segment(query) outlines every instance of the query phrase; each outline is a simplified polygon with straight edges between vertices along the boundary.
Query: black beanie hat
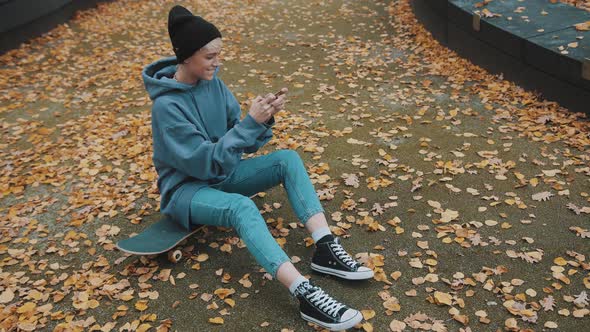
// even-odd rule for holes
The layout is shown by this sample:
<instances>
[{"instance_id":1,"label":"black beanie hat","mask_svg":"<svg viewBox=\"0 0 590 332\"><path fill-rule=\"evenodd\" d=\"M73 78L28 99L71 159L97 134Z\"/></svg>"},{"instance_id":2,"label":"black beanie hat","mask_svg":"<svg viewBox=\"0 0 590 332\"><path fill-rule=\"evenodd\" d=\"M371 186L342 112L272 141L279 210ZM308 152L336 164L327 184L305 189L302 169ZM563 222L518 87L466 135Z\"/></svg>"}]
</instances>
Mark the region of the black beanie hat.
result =
<instances>
[{"instance_id":1,"label":"black beanie hat","mask_svg":"<svg viewBox=\"0 0 590 332\"><path fill-rule=\"evenodd\" d=\"M181 63L195 52L215 38L221 37L220 31L211 23L199 16L193 15L189 10L184 7L176 4L169 12L168 19L168 32L170 37L174 52L177 58L177 63Z\"/></svg>"}]
</instances>

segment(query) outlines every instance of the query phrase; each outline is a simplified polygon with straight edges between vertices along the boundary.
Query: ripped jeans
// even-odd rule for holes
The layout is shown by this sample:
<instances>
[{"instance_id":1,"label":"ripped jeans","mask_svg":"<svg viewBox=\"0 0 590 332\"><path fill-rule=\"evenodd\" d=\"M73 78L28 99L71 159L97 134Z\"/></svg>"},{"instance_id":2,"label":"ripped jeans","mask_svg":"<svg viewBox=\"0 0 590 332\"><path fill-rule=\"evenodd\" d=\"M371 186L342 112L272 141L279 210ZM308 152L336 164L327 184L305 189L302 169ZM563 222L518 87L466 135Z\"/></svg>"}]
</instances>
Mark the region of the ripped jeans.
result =
<instances>
[{"instance_id":1,"label":"ripped jeans","mask_svg":"<svg viewBox=\"0 0 590 332\"><path fill-rule=\"evenodd\" d=\"M282 263L290 261L290 257L284 252L270 232L258 208L250 196L266 190L282 183L287 193L290 204L298 219L304 224L308 221L311 216L324 211L313 185L310 180L304 164L297 151L290 149L282 149L263 155L241 160L232 174L222 181L200 189L192 198L190 206L190 219L192 224L211 225L234 228L258 263L275 279L277 270Z\"/></svg>"}]
</instances>

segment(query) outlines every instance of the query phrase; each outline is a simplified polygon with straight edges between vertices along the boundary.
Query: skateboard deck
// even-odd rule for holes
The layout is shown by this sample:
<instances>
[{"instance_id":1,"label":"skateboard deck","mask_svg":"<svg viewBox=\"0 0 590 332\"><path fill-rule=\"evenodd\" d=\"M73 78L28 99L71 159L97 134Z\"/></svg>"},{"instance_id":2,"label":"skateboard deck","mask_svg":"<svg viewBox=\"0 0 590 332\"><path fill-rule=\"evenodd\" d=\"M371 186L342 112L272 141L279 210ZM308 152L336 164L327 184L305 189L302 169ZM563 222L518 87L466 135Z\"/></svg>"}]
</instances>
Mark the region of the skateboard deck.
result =
<instances>
[{"instance_id":1,"label":"skateboard deck","mask_svg":"<svg viewBox=\"0 0 590 332\"><path fill-rule=\"evenodd\" d=\"M168 217L164 217L144 230L140 233L132 237L118 241L116 245L119 250L132 254L141 255L151 255L163 253L173 248L183 240L196 232L202 229L205 225L199 225L192 229L188 230L182 227L177 223Z\"/></svg>"},{"instance_id":2,"label":"skateboard deck","mask_svg":"<svg viewBox=\"0 0 590 332\"><path fill-rule=\"evenodd\" d=\"M164 217L148 227L138 234L132 237L118 241L115 246L120 250L127 253L138 255L154 255L168 252L168 259L175 263L181 259L182 254L179 250L169 251L182 241L203 228L207 225L197 225L193 228L189 230L185 229L176 222L167 216ZM254 193L250 198L257 196Z\"/></svg>"}]
</instances>

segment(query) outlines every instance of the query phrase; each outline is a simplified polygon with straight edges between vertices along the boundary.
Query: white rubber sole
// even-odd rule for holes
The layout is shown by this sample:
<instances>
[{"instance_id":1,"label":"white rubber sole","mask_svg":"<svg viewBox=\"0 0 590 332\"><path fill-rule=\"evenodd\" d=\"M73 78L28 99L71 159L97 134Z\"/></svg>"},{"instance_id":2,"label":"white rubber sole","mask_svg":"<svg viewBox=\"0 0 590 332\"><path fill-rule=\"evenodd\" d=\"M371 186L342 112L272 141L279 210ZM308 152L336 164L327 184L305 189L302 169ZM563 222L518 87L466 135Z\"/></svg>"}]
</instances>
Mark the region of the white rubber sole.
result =
<instances>
[{"instance_id":1,"label":"white rubber sole","mask_svg":"<svg viewBox=\"0 0 590 332\"><path fill-rule=\"evenodd\" d=\"M311 264L311 268L316 271L333 275L341 277L350 280L361 280L373 278L374 274L372 270L369 270L365 272L350 272L342 271L318 265L312 262Z\"/></svg>"},{"instance_id":2,"label":"white rubber sole","mask_svg":"<svg viewBox=\"0 0 590 332\"><path fill-rule=\"evenodd\" d=\"M338 331L348 329L354 326L363 320L363 315L359 312L354 316L348 320L344 322L333 324L325 323L320 321L301 312L300 313L301 317L305 320L316 324L320 326L328 329L332 331Z\"/></svg>"}]
</instances>

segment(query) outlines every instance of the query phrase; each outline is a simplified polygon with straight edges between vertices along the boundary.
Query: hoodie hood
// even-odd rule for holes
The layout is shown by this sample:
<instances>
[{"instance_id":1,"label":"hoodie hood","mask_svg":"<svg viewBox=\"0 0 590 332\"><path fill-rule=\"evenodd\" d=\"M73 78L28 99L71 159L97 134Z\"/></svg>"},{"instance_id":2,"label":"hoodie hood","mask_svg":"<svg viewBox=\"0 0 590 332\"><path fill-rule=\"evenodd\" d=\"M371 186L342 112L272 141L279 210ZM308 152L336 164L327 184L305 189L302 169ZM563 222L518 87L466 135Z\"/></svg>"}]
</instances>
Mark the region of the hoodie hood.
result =
<instances>
[{"instance_id":1,"label":"hoodie hood","mask_svg":"<svg viewBox=\"0 0 590 332\"><path fill-rule=\"evenodd\" d=\"M194 85L176 81L173 76L177 68L177 60L176 56L170 56L154 61L143 68L142 73L143 82L151 100L155 100L159 96L174 90L187 90L204 87L209 82L206 80L200 80ZM213 81L216 77L220 67L217 67L214 72Z\"/></svg>"}]
</instances>

